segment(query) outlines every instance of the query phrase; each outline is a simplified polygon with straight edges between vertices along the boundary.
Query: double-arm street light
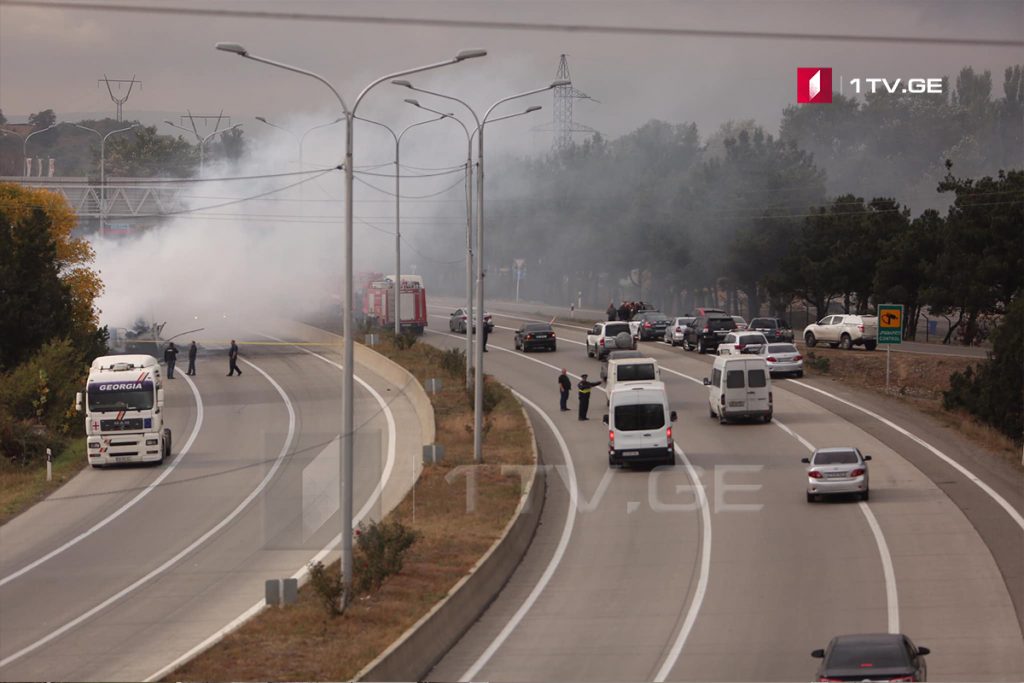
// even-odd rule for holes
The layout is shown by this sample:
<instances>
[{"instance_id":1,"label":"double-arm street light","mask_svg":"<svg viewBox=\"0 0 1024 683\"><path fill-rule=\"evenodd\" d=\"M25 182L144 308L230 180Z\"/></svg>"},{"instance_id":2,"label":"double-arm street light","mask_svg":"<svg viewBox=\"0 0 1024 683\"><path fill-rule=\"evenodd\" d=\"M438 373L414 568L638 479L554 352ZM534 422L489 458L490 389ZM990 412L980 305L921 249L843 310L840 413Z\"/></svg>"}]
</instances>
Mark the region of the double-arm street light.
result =
<instances>
[{"instance_id":1,"label":"double-arm street light","mask_svg":"<svg viewBox=\"0 0 1024 683\"><path fill-rule=\"evenodd\" d=\"M101 139L100 178L100 192L99 205L100 219L99 223L100 231L100 235L103 236L105 231L107 208L107 204L105 192L105 146L107 139L113 135L131 130L141 125L137 123L126 127L108 132L106 135L95 129L75 123L75 127L97 134Z\"/></svg>"},{"instance_id":2,"label":"double-arm street light","mask_svg":"<svg viewBox=\"0 0 1024 683\"><path fill-rule=\"evenodd\" d=\"M392 135L395 143L395 158L394 162L395 178L395 188L394 192L395 200L395 279L393 284L394 292L394 333L397 338L401 333L401 308L400 304L401 284L401 246L400 213L400 143L406 132L415 127L441 120L451 115L438 112L438 117L413 123L407 126L398 134L390 127L382 123L361 117L354 117L359 120L376 125L385 129Z\"/></svg>"},{"instance_id":3,"label":"double-arm street light","mask_svg":"<svg viewBox=\"0 0 1024 683\"><path fill-rule=\"evenodd\" d=\"M434 95L460 103L469 110L477 124L476 130L478 147L477 156L477 223L476 246L476 301L477 315L481 329L476 338L476 360L474 372L474 458L477 463L482 462L483 412L483 354L484 296L483 242L484 228L484 130L486 125L512 116L505 116L490 120L490 116L497 107L506 102L547 91L560 86L571 85L571 81L559 78L545 87L523 92L500 99L490 106L482 118L478 117L474 110L466 103L451 96L415 88L406 80L395 83L416 91ZM467 328L473 324L470 318Z\"/></svg>"},{"instance_id":4,"label":"double-arm street light","mask_svg":"<svg viewBox=\"0 0 1024 683\"><path fill-rule=\"evenodd\" d=\"M219 134L223 134L240 127L244 124L239 123L222 130L216 130L204 137L200 137L196 132L176 124L166 119L163 123L178 129L195 135L199 143L200 153L200 165L199 174L201 178L204 174L204 158L205 144L213 137Z\"/></svg>"},{"instance_id":5,"label":"double-arm street light","mask_svg":"<svg viewBox=\"0 0 1024 683\"><path fill-rule=\"evenodd\" d=\"M28 159L27 152L27 146L29 139L36 135L53 129L63 124L59 123L54 123L47 127L30 133L23 139L23 159ZM26 172L31 169L26 168ZM28 172L24 175L29 176Z\"/></svg>"},{"instance_id":6,"label":"double-arm street light","mask_svg":"<svg viewBox=\"0 0 1024 683\"><path fill-rule=\"evenodd\" d=\"M378 78L362 89L350 108L334 86L324 78L313 72L250 54L244 47L236 43L218 43L215 48L255 61L313 78L327 87L336 98L343 112L346 124L344 171L345 198L343 322L343 379L342 392L343 414L341 434L341 567L345 589L345 601L350 599L352 583L353 487L353 430L354 416L353 395L354 375L353 310L353 205L354 166L353 162L354 118L359 105L371 89L385 81L461 62L468 59L485 56L486 50L465 50L448 60L404 70Z\"/></svg>"}]
</instances>

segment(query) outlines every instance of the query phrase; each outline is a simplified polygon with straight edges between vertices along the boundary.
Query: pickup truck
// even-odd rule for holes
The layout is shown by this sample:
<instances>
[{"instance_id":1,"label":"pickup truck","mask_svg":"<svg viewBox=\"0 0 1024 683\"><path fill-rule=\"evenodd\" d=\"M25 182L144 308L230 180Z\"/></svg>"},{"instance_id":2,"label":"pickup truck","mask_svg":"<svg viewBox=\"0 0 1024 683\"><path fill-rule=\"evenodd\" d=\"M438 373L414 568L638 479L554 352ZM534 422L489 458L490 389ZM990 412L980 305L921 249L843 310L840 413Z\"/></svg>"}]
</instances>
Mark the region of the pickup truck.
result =
<instances>
[{"instance_id":1,"label":"pickup truck","mask_svg":"<svg viewBox=\"0 0 1024 683\"><path fill-rule=\"evenodd\" d=\"M870 351L875 349L877 345L877 338L878 320L877 316L868 316L838 314L825 316L819 322L808 325L803 332L804 343L809 347L813 347L819 342L828 343L832 348L839 347L845 349L850 349L854 346L861 346Z\"/></svg>"},{"instance_id":2,"label":"pickup truck","mask_svg":"<svg viewBox=\"0 0 1024 683\"><path fill-rule=\"evenodd\" d=\"M636 340L628 322L597 322L587 334L586 347L588 357L596 357L600 360L604 360L608 353L615 350L632 350L636 348Z\"/></svg>"}]
</instances>

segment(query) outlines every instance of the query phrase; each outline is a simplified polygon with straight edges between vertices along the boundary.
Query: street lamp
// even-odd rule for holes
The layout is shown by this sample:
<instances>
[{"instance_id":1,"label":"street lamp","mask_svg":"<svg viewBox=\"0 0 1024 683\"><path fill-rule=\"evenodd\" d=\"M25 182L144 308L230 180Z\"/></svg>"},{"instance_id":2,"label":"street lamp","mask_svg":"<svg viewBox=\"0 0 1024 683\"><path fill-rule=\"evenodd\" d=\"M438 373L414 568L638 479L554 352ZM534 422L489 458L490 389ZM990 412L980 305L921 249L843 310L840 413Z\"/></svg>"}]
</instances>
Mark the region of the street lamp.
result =
<instances>
[{"instance_id":1,"label":"street lamp","mask_svg":"<svg viewBox=\"0 0 1024 683\"><path fill-rule=\"evenodd\" d=\"M37 134L45 132L57 127L61 123L54 123L47 127L30 133L24 138L23 145L23 159L28 159L27 154L27 144L30 139ZM26 173L25 176L28 177L31 173ZM26 171L31 170L27 168Z\"/></svg>"},{"instance_id":2,"label":"street lamp","mask_svg":"<svg viewBox=\"0 0 1024 683\"><path fill-rule=\"evenodd\" d=\"M105 135L94 129L76 123L75 126L81 129L89 131L98 135L101 139L100 181L100 237L104 235L107 208L105 190L105 145L108 138L112 135L134 129L141 124L136 123L124 128L111 131Z\"/></svg>"},{"instance_id":3,"label":"street lamp","mask_svg":"<svg viewBox=\"0 0 1024 683\"><path fill-rule=\"evenodd\" d=\"M469 105L455 97L413 87L408 81L393 81L393 84L400 85L418 92L422 92L458 102L468 109L477 122L476 134L478 135L477 172L476 296L477 313L481 326L481 330L476 339L476 364L474 374L474 458L477 463L482 462L482 441L483 373L482 366L484 313L483 296L483 268L484 188L484 126L488 123L511 117L500 117L489 121L490 114L501 104L516 99L536 94L562 86L571 85L571 81L564 79L552 81L548 86L512 95L498 100L488 108L482 120ZM528 109L524 114L537 109Z\"/></svg>"},{"instance_id":4,"label":"street lamp","mask_svg":"<svg viewBox=\"0 0 1024 683\"><path fill-rule=\"evenodd\" d=\"M222 130L216 130L204 137L200 137L195 131L185 128L166 119L163 123L188 133L192 133L196 138L199 144L200 154L200 164L199 175L201 178L204 174L204 156L205 144L214 136L218 134L222 134L240 127L244 124L239 123Z\"/></svg>"},{"instance_id":5,"label":"street lamp","mask_svg":"<svg viewBox=\"0 0 1024 683\"><path fill-rule=\"evenodd\" d=\"M449 115L438 112L439 117L413 123L407 126L398 134L390 127L382 123L361 117L354 117L359 120L382 127L392 135L395 143L395 159L394 163L395 171L395 223L396 227L395 240L396 257L395 264L394 299L394 333L396 337L401 334L400 323L400 311L401 253L400 242L401 238L400 227L400 143L406 132L415 127L440 120Z\"/></svg>"},{"instance_id":6,"label":"street lamp","mask_svg":"<svg viewBox=\"0 0 1024 683\"><path fill-rule=\"evenodd\" d=\"M216 48L255 61L313 78L327 87L339 102L346 122L346 147L344 164L345 180L345 198L343 324L343 384L342 388L343 420L341 434L341 489L340 494L342 531L341 538L341 564L346 602L350 599L352 582L353 464L352 436L354 419L353 390L354 380L354 351L352 306L353 302L353 196L354 174L353 169L354 117L359 104L372 88L385 81L487 55L485 50L465 50L448 60L401 71L378 78L363 88L350 109L331 83L314 72L253 55L238 43L217 43Z\"/></svg>"},{"instance_id":7,"label":"street lamp","mask_svg":"<svg viewBox=\"0 0 1024 683\"><path fill-rule=\"evenodd\" d=\"M260 116L256 116L254 119L268 126L282 131L289 134L298 144L299 138L295 133L289 129L271 122L264 117ZM300 152L300 172L301 170L301 150Z\"/></svg>"}]
</instances>

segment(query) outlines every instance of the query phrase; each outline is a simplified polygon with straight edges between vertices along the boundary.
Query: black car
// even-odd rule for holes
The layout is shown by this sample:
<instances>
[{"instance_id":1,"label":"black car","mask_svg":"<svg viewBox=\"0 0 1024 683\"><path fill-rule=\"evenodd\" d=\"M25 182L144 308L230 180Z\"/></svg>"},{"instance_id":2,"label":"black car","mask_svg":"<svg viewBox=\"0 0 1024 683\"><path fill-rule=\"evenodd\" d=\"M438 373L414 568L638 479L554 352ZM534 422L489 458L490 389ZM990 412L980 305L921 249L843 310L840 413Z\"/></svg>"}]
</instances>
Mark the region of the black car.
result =
<instances>
[{"instance_id":1,"label":"black car","mask_svg":"<svg viewBox=\"0 0 1024 683\"><path fill-rule=\"evenodd\" d=\"M533 349L539 348L556 351L556 335L551 325L546 323L524 323L515 331L514 344L516 350L521 350L525 353Z\"/></svg>"},{"instance_id":2,"label":"black car","mask_svg":"<svg viewBox=\"0 0 1024 683\"><path fill-rule=\"evenodd\" d=\"M748 331L755 331L762 332L766 337L770 343L787 342L792 342L794 338L794 333L792 329L785 320L778 318L753 318L748 325Z\"/></svg>"},{"instance_id":3,"label":"black car","mask_svg":"<svg viewBox=\"0 0 1024 683\"><path fill-rule=\"evenodd\" d=\"M700 353L717 350L720 343L729 332L737 328L735 320L729 315L720 313L713 313L698 316L694 322L686 328L686 334L684 338L683 346L686 351L695 349Z\"/></svg>"},{"instance_id":4,"label":"black car","mask_svg":"<svg viewBox=\"0 0 1024 683\"><path fill-rule=\"evenodd\" d=\"M608 362L612 360L631 358L642 358L647 356L643 352L636 350L620 350L618 351L610 351L602 363L600 373L601 379L606 382L607 376Z\"/></svg>"},{"instance_id":5,"label":"black car","mask_svg":"<svg viewBox=\"0 0 1024 683\"><path fill-rule=\"evenodd\" d=\"M638 336L641 341L654 340L663 340L666 328L674 321L660 311L642 311L637 313L631 318L631 322L639 322Z\"/></svg>"},{"instance_id":6,"label":"black car","mask_svg":"<svg viewBox=\"0 0 1024 683\"><path fill-rule=\"evenodd\" d=\"M927 647L917 647L904 634L857 634L834 637L826 649L813 650L810 656L823 659L816 676L817 681L871 681L875 680L894 681L927 681L927 668L924 656L931 652Z\"/></svg>"}]
</instances>

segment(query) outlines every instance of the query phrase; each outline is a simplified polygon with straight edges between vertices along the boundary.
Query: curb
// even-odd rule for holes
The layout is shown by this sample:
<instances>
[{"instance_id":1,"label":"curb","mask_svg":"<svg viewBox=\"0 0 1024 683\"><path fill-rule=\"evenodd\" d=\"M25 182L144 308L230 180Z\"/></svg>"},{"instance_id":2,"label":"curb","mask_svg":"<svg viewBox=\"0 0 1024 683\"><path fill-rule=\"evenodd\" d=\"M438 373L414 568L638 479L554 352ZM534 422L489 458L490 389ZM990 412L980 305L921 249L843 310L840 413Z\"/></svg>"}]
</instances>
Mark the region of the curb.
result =
<instances>
[{"instance_id":1,"label":"curb","mask_svg":"<svg viewBox=\"0 0 1024 683\"><path fill-rule=\"evenodd\" d=\"M539 523L546 492L546 478L540 465L536 435L526 409L520 403L531 437L533 457L532 473L513 517L506 526L501 536L444 598L382 653L354 676L354 680L373 681L423 680L437 663L477 620L498 595L522 560L531 543Z\"/></svg>"}]
</instances>

